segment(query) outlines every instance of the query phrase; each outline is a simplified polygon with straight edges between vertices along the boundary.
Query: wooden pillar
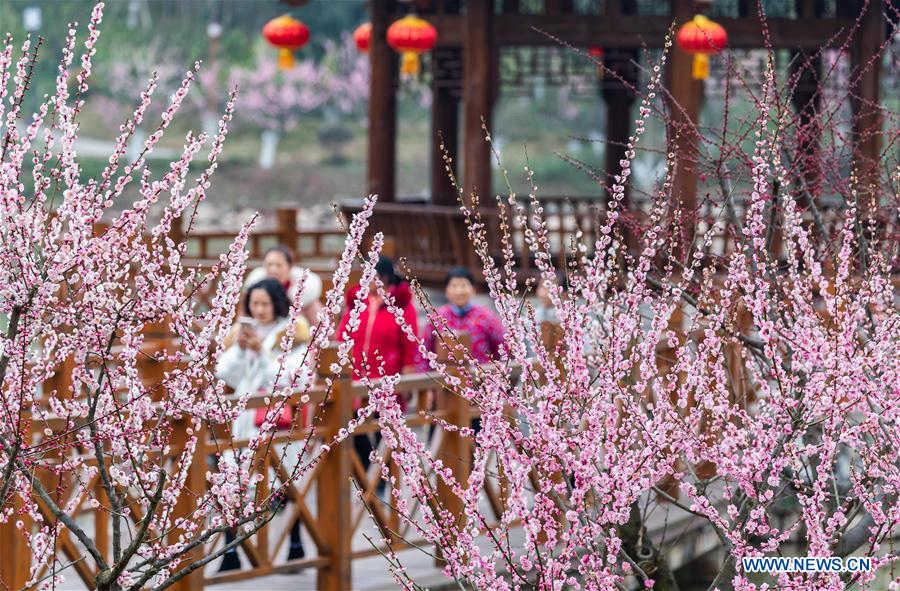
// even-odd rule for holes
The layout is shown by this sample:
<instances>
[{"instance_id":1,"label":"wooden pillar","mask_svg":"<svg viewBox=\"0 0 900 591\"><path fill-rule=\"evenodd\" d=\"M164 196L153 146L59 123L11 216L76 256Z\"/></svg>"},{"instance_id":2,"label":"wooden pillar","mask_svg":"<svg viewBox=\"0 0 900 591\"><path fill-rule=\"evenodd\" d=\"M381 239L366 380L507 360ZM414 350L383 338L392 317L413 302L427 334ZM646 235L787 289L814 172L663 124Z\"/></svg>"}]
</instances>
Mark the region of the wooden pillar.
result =
<instances>
[{"instance_id":1,"label":"wooden pillar","mask_svg":"<svg viewBox=\"0 0 900 591\"><path fill-rule=\"evenodd\" d=\"M432 108L431 185L432 204L455 205L457 201L457 192L451 181L441 145L442 141L448 155L451 159L449 165L454 176L458 178L458 170L459 84L462 54L460 48L444 48L433 51Z\"/></svg>"},{"instance_id":2,"label":"wooden pillar","mask_svg":"<svg viewBox=\"0 0 900 591\"><path fill-rule=\"evenodd\" d=\"M636 85L637 79L637 70L632 60L637 61L636 51L612 50L604 54L604 71L613 73L625 80L623 81L612 75L607 75L601 85L601 93L605 103L607 115L605 157L606 174L609 185L614 182L614 176L621 174L622 167L620 163L625 157L627 143L632 130L631 110L636 97L626 84ZM607 200L612 196L608 188L607 189Z\"/></svg>"},{"instance_id":3,"label":"wooden pillar","mask_svg":"<svg viewBox=\"0 0 900 591\"><path fill-rule=\"evenodd\" d=\"M290 249L296 259L299 257L298 241L299 233L297 227L297 209L292 207L279 207L276 211L277 229L279 242Z\"/></svg>"},{"instance_id":4,"label":"wooden pillar","mask_svg":"<svg viewBox=\"0 0 900 591\"><path fill-rule=\"evenodd\" d=\"M94 537L94 543L101 554L106 557L111 556L109 552L111 547L109 526L110 520L107 508L111 506L108 496L102 482L102 478L98 476L94 489L94 494L96 499L100 505L94 511L94 522L95 526Z\"/></svg>"},{"instance_id":5,"label":"wooden pillar","mask_svg":"<svg viewBox=\"0 0 900 591\"><path fill-rule=\"evenodd\" d=\"M520 0L502 0L502 14L518 14L520 10Z\"/></svg>"},{"instance_id":6,"label":"wooden pillar","mask_svg":"<svg viewBox=\"0 0 900 591\"><path fill-rule=\"evenodd\" d=\"M352 516L350 479L352 472L351 456L352 452L352 435L332 447L324 457L317 481L317 517L320 522L328 525L322 531L327 550L327 565L317 571L317 591L343 591L352 588L352 561L351 550L353 522ZM328 442L353 418L352 399L352 377L350 367L344 367L334 382L330 399L322 420L322 434ZM338 361L337 348L330 347L323 350L319 364L319 375L330 375L330 365Z\"/></svg>"},{"instance_id":7,"label":"wooden pillar","mask_svg":"<svg viewBox=\"0 0 900 591\"><path fill-rule=\"evenodd\" d=\"M626 156L626 146L632 131L632 107L636 97L628 85L635 86L637 82L637 53L632 50L617 50L613 49L604 53L604 63L603 68L607 73L601 83L601 93L606 106L606 123L605 168L607 185L606 198L608 203L612 197L610 189L615 181L615 176L621 174L622 168L620 163ZM621 227L628 250L632 251L638 247L635 236L623 226ZM626 184L622 209L627 210L629 199L629 184ZM612 10L619 7L609 6Z\"/></svg>"},{"instance_id":8,"label":"wooden pillar","mask_svg":"<svg viewBox=\"0 0 900 591\"><path fill-rule=\"evenodd\" d=\"M491 130L493 71L495 63L493 53L492 32L493 0L468 0L466 9L464 43L464 79L463 88L464 110L464 185L466 198L474 192L478 194L483 202L491 199L491 153L482 128L482 117Z\"/></svg>"},{"instance_id":9,"label":"wooden pillar","mask_svg":"<svg viewBox=\"0 0 900 591\"><path fill-rule=\"evenodd\" d=\"M885 35L881 0L870 0L855 39L852 55L851 80L856 81L850 92L851 102L854 113L852 131L853 153L853 167L859 179L859 189L860 215L870 219L876 217L879 198L879 184L882 119L879 102L881 60L880 47Z\"/></svg>"},{"instance_id":10,"label":"wooden pillar","mask_svg":"<svg viewBox=\"0 0 900 591\"><path fill-rule=\"evenodd\" d=\"M797 152L796 157L798 178L802 180L798 202L801 206L809 206L807 196L814 201L819 192L820 172L818 154L821 135L821 130L816 115L820 111L821 95L819 88L821 76L821 60L819 55L810 55L803 52L796 52L792 60L792 76L796 77L796 85L791 96L792 103L797 112Z\"/></svg>"},{"instance_id":11,"label":"wooden pillar","mask_svg":"<svg viewBox=\"0 0 900 591\"><path fill-rule=\"evenodd\" d=\"M667 133L668 152L677 154L673 182L673 197L682 209L683 225L679 229L683 253L689 246L695 234L696 223L692 220L697 208L697 188L698 180L694 161L698 155L698 137L696 129L703 93L703 82L692 78L692 56L674 46L669 56L667 72L668 80L667 84L671 95L669 106L671 115ZM672 5L676 26L680 26L691 19L694 15L696 6L693 0L673 0Z\"/></svg>"},{"instance_id":12,"label":"wooden pillar","mask_svg":"<svg viewBox=\"0 0 900 591\"><path fill-rule=\"evenodd\" d=\"M747 17L752 18L759 18L758 7L758 0L738 0L738 13L739 17L743 18Z\"/></svg>"},{"instance_id":13,"label":"wooden pillar","mask_svg":"<svg viewBox=\"0 0 900 591\"><path fill-rule=\"evenodd\" d=\"M368 193L378 195L381 201L394 201L396 196L396 151L397 107L396 94L398 69L396 53L386 44L386 33L392 13L393 0L374 0L370 1L372 29L369 52L371 71L369 115L367 189Z\"/></svg>"},{"instance_id":14,"label":"wooden pillar","mask_svg":"<svg viewBox=\"0 0 900 591\"><path fill-rule=\"evenodd\" d=\"M546 15L554 16L561 14L571 14L574 10L574 5L573 0L545 0L544 5L544 11Z\"/></svg>"}]
</instances>

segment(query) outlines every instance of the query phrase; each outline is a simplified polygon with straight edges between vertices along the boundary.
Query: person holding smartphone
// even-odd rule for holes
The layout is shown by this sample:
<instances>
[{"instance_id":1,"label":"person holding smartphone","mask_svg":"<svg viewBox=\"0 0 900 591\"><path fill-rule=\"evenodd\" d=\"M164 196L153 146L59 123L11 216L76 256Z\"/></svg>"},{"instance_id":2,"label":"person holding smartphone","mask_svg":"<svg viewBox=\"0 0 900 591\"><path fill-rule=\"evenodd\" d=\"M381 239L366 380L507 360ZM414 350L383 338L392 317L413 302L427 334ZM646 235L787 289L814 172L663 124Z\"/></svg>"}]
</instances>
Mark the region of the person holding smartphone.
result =
<instances>
[{"instance_id":1,"label":"person holding smartphone","mask_svg":"<svg viewBox=\"0 0 900 591\"><path fill-rule=\"evenodd\" d=\"M240 318L224 341L225 350L220 357L216 369L216 375L235 391L237 395L266 395L281 387L289 385L295 371L303 364L310 335L309 324L303 316L298 317L294 329L294 346L281 364L279 357L282 353L281 342L288 328L290 306L287 293L280 281L268 278L253 284L246 291L242 304L248 316ZM268 409L262 408L241 413L232 426L232 436L236 440L248 439L257 434ZM298 520L292 526L289 559L303 558L304 552L300 536L300 525ZM276 421L276 428L290 428L294 422L292 408L286 405ZM237 551L233 549L224 555L220 570L232 570L240 567ZM226 532L226 543L235 538L231 532ZM302 420L296 423L297 428L303 428ZM298 388L304 384L294 383Z\"/></svg>"},{"instance_id":2,"label":"person holding smartphone","mask_svg":"<svg viewBox=\"0 0 900 591\"><path fill-rule=\"evenodd\" d=\"M250 286L243 297L243 307L249 316L240 318L224 342L225 350L218 361L216 374L239 395L253 395L269 393L278 386L283 386L302 362L310 336L309 325L305 318L298 317L294 331L294 347L285 360L283 368L278 359L281 354L281 340L286 335L290 306L287 293L281 283L274 279L266 278ZM236 420L232 433L235 438L242 439L252 437L257 431L255 413L248 411ZM277 377L284 383L275 383Z\"/></svg>"}]
</instances>

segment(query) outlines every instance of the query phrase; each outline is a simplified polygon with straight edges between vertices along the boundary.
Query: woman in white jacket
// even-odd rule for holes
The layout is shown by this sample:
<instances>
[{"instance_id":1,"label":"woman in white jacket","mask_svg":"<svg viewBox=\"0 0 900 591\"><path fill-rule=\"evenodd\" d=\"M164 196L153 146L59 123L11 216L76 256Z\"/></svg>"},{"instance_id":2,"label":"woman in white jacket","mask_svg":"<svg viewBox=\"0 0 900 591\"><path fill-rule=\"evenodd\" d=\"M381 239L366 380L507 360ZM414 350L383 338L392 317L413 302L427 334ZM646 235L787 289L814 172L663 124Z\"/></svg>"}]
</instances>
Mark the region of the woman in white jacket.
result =
<instances>
[{"instance_id":1,"label":"woman in white jacket","mask_svg":"<svg viewBox=\"0 0 900 591\"><path fill-rule=\"evenodd\" d=\"M293 303L299 296L299 303L303 306L302 313L309 323L313 326L317 321L318 312L323 307L319 300L323 286L321 278L315 273L309 271L302 293L297 293L304 269L295 265L291 250L287 247L280 244L266 251L263 261L263 265L252 270L247 276L244 286L244 290L266 278L271 278L277 280L287 292L289 301Z\"/></svg>"},{"instance_id":2,"label":"woman in white jacket","mask_svg":"<svg viewBox=\"0 0 900 591\"><path fill-rule=\"evenodd\" d=\"M283 286L276 279L264 279L249 287L244 296L243 307L250 317L246 322L239 322L225 339L225 350L217 362L216 375L235 390L236 395L253 395L270 394L277 388L290 385L294 373L302 366L310 337L309 326L305 318L298 317L294 330L294 347L286 356L283 363L278 362L282 353L281 342L288 328L290 307L287 294ZM243 440L254 436L258 431L256 410L246 410L236 419L232 428L232 435L235 440ZM292 526L289 559L299 558L304 555L298 521ZM240 567L237 550L226 553L220 570L231 570ZM233 535L229 531L226 535L226 543L234 540ZM296 387L302 387L305 383L295 382ZM300 372L300 379L304 377L305 372Z\"/></svg>"}]
</instances>

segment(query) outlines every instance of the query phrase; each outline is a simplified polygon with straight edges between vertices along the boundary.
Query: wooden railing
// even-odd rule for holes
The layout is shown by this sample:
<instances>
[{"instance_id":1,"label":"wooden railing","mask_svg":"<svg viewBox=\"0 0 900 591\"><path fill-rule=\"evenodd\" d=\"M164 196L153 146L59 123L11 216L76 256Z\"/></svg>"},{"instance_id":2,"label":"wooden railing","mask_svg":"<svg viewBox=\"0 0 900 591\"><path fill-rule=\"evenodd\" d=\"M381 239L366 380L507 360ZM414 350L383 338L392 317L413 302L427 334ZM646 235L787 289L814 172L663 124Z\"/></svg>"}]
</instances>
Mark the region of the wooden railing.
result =
<instances>
[{"instance_id":1,"label":"wooden railing","mask_svg":"<svg viewBox=\"0 0 900 591\"><path fill-rule=\"evenodd\" d=\"M298 212L296 208L282 207L275 211L275 228L256 231L250 235L247 245L251 260L260 260L267 249L279 244L285 245L294 251L300 261L324 261L339 257L343 250L345 234L341 229L301 229L298 225ZM179 227L173 231L175 241L182 240L186 243L186 256L202 260L217 258L219 254L225 252L235 236L236 231L191 231L189 235L184 235Z\"/></svg>"},{"instance_id":2,"label":"wooden railing","mask_svg":"<svg viewBox=\"0 0 900 591\"><path fill-rule=\"evenodd\" d=\"M440 283L450 268L459 265L469 267L473 272L483 267L470 240L465 216L458 208L420 203L381 203L376 206L367 233L369 237L378 230L392 239L395 256L405 258L412 274L425 283ZM605 202L601 196L565 197L541 196L535 204L525 199L518 200L533 231L539 226L533 221L536 214L545 221L548 247L557 268L563 268L572 257L574 245L583 244L590 256L606 215ZM711 243L704 249L707 255L723 258L736 247L735 220L728 220L729 215L741 219L745 214L746 204L733 200L730 210L706 200L690 215L684 214L685 227L694 229L697 237L694 247L703 243L701 238L712 228ZM638 196L619 215L619 229L630 248L636 245L635 238L648 228L652 204L645 198ZM536 275L534 254L526 241L526 226L507 212L510 238L513 246L514 269L523 277ZM486 229L488 249L495 262L502 260L500 210L481 206L482 221ZM769 251L773 259L782 260L786 255L778 232L775 232ZM841 221L837 210L821 210L821 219L831 230ZM362 202L346 201L340 205L345 218L360 211Z\"/></svg>"},{"instance_id":3,"label":"wooden railing","mask_svg":"<svg viewBox=\"0 0 900 591\"><path fill-rule=\"evenodd\" d=\"M192 572L172 588L181 591L196 591L210 585L305 569L316 569L316 590L341 591L351 588L352 561L383 553L383 547L353 547L361 527L373 517L380 532L389 532L391 550L397 551L424 543L401 519L393 504L379 501L380 466L374 464L366 470L353 447L352 435L322 454L317 463L306 475L294 481L290 475L297 458L296 450L285 452L285 446L309 445L302 461L309 463L354 416L354 402L368 395L368 386L354 381L346 370L335 376L330 369L337 360L336 346L322 351L318 374L334 378L330 389L318 384L304 394L310 396L306 408L316 417L315 427L297 424L294 429L276 432L269 445L262 446L252 468L268 476L258 484L258 499L268 497L273 475L282 484L288 504L280 515L239 545L245 557L242 569L223 573L209 573L218 562ZM434 375L423 373L402 376L394 392L412 401L406 422L409 427L425 431L435 421L417 412L423 409L453 425L469 427L473 411L465 400L447 390L442 390ZM199 431L193 430L200 442L188 469L185 487L172 518L189 518L197 510L197 500L207 488L207 472L216 469L207 460L226 448L241 449L249 442L230 440L228 425L203 423ZM102 552L110 552L108 508L90 504L90 494L99 500L105 497L98 477L84 486L71 516L93 533ZM471 441L452 430L446 431L437 424L429 438L431 451L465 483ZM26 568L8 564L0 567L0 579L8 588L19 589L27 583L30 558L27 545L12 523L0 524L0 543L5 557L11 551ZM76 576L90 589L98 571L64 529L57 542L57 552L65 555L61 563L74 562L68 577ZM313 546L302 559L282 561L292 525L299 520ZM189 419L173 423L169 455L171 472L178 470L175 460L188 439ZM224 544L224 535L219 533L185 557L182 566L206 556ZM139 369L146 382L161 381L167 366L148 360ZM401 474L389 451L384 453L387 466L396 479L395 485L387 484L386 499L393 499L393 486L404 495ZM463 517L458 500L447 487L437 486L438 498L443 505ZM496 518L500 518L498 483L488 479L485 492L493 507ZM375 419L362 424L353 435L373 433L381 428ZM246 407L251 410L268 406L264 396L250 397ZM301 392L297 392L287 403L299 408ZM153 345L150 339L145 347L172 347L175 343ZM56 521L48 510L43 507L46 520ZM66 367L53 380L65 380ZM437 408L428 408L431 397L437 402ZM171 531L168 536L176 540L180 532ZM415 514L418 506L411 502L410 513ZM364 503L356 501L358 489ZM61 387L62 381L47 386ZM139 511L131 517L139 521Z\"/></svg>"},{"instance_id":4,"label":"wooden railing","mask_svg":"<svg viewBox=\"0 0 900 591\"><path fill-rule=\"evenodd\" d=\"M376 206L369 226L368 237L377 230L392 238L396 255L406 259L413 274L424 283L440 282L451 267L462 265L474 270L481 269L482 265L469 238L465 215L456 207L417 203L381 203ZM591 251L601 220L605 219L604 199L598 196L563 197L541 196L536 205L527 200L519 199L531 229L538 227L533 221L537 206L541 208L540 217L546 221L548 247L557 265L563 268L575 242L585 242ZM535 275L534 255L526 241L526 227L507 212L515 270L523 276ZM497 208L481 206L480 211L491 256L498 261L502 258L501 225L501 212ZM642 203L635 203L633 210L623 215L623 221L634 226L645 219ZM360 211L362 203L358 201L344 201L340 207L346 218Z\"/></svg>"}]
</instances>

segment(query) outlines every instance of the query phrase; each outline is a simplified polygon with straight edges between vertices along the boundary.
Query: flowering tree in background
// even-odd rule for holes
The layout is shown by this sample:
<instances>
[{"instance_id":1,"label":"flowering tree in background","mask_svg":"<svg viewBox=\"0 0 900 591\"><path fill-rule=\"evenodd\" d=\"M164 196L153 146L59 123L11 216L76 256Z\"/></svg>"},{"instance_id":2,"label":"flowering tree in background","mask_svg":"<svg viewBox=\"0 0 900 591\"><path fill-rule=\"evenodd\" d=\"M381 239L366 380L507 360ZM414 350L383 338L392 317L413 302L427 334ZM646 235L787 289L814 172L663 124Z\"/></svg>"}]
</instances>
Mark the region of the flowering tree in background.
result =
<instances>
[{"instance_id":1,"label":"flowering tree in background","mask_svg":"<svg viewBox=\"0 0 900 591\"><path fill-rule=\"evenodd\" d=\"M325 82L325 70L312 59L298 60L290 70L280 70L275 61L261 56L253 69L234 68L231 72L229 84L242 89L242 115L263 130L259 165L263 168L270 168L274 162L279 140L283 134L290 132L298 126L303 116L321 107L329 100L330 94Z\"/></svg>"},{"instance_id":2,"label":"flowering tree in background","mask_svg":"<svg viewBox=\"0 0 900 591\"><path fill-rule=\"evenodd\" d=\"M308 388L318 355L333 331L330 314L325 313L302 366L289 372L282 366L285 387L270 393L269 412L257 435L238 444L225 433L209 465L204 455L208 428L228 426L245 408L248 397L227 398L213 368L234 315L244 274L245 244L254 220L244 226L227 252L208 270L185 266L184 245L169 238L174 224L181 219L190 234L197 205L205 199L233 115L235 96L232 92L214 137L187 132L181 156L156 177L147 167L147 160L172 122L195 79L196 69L189 71L160 111L158 121L134 161L125 157L126 147L161 92L158 73L147 83L131 116L122 124L107 166L97 178L83 179L74 147L105 5L100 2L91 17L73 93L66 82L76 57L76 28L72 26L62 55L55 90L23 128L18 126L39 44L26 39L18 56L9 37L0 52L0 261L0 311L7 316L0 344L0 528L5 543L27 543L32 557L28 588L55 589L72 570L87 565L97 573L92 587L104 591L169 588L249 537L272 519L277 506L263 489L278 494L281 486L310 470L320 456L293 459L291 476L275 482L267 471L254 471L256 451L270 445L276 419L291 393ZM107 548L76 516L84 502L108 516ZM139 198L101 230L95 225L131 185L139 185ZM146 326L163 325L175 344L153 354L143 350ZM340 301L352 260L348 253L339 267L327 306L332 310ZM65 539L74 540L79 553L66 564L56 560L56 546ZM358 250L368 211L353 222L347 253ZM147 384L142 369L149 362L168 365L163 380ZM208 543L226 531L234 532L233 541L215 548ZM292 330L280 342L284 352L292 349ZM155 208L161 221L151 226L147 215ZM206 146L209 150L204 164L195 157ZM63 382L49 380L64 367ZM188 514L179 509L188 500L193 508ZM212 291L207 304L198 295ZM299 306L291 310L291 321L300 313Z\"/></svg>"},{"instance_id":3,"label":"flowering tree in background","mask_svg":"<svg viewBox=\"0 0 900 591\"><path fill-rule=\"evenodd\" d=\"M263 168L272 167L280 138L297 128L304 116L318 113L324 115L325 123L319 137L327 144L331 138L337 139L337 148L352 135L347 123L367 121L367 113L370 73L368 56L358 52L350 34L344 34L340 41L328 40L323 41L324 52L319 62L312 58L298 60L292 69L281 71L269 55L261 55L254 68L233 68L230 73L230 84L241 89L242 105L239 115L263 130L260 164ZM422 83L408 83L403 90L420 106L427 107L431 99L430 89Z\"/></svg>"},{"instance_id":4,"label":"flowering tree in background","mask_svg":"<svg viewBox=\"0 0 900 591\"><path fill-rule=\"evenodd\" d=\"M328 39L323 42L324 54L320 63L326 74L323 79L323 84L331 98L328 110L332 116L353 116L361 119L365 117L368 103L370 82L370 72L368 56L359 52L353 42L351 34L345 33L339 41Z\"/></svg>"},{"instance_id":5,"label":"flowering tree in background","mask_svg":"<svg viewBox=\"0 0 900 591\"><path fill-rule=\"evenodd\" d=\"M101 73L102 83L97 85L99 92L92 93L90 100L91 107L102 118L109 129L116 129L141 99L142 93L152 76L156 79L156 91L162 96L169 96L178 89L183 79L184 70L172 49L163 47L157 43L143 47L124 50L117 55L117 59L110 61L106 69ZM139 125L134 131L126 156L130 160L134 161L143 149L143 143L146 137L146 130ZM163 107L155 102L148 106L148 115L159 116Z\"/></svg>"}]
</instances>

